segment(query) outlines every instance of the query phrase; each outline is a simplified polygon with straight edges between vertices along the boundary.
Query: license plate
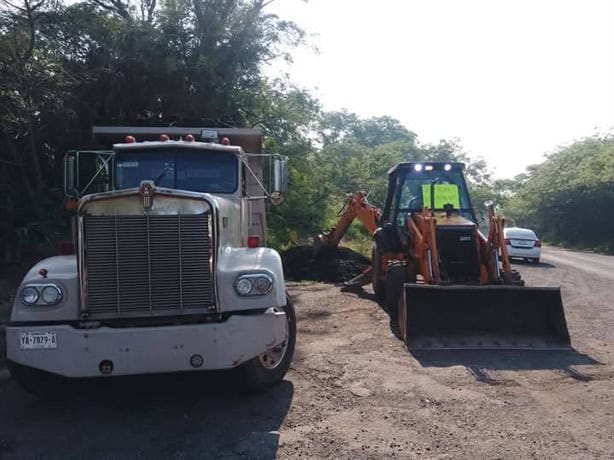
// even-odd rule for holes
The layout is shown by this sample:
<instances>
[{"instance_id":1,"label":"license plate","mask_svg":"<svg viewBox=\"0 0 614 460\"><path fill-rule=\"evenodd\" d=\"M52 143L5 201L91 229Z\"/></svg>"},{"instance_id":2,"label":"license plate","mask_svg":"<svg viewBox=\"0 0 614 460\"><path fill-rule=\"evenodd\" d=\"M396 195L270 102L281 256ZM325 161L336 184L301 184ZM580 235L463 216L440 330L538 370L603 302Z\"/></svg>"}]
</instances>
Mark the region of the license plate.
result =
<instances>
[{"instance_id":1,"label":"license plate","mask_svg":"<svg viewBox=\"0 0 614 460\"><path fill-rule=\"evenodd\" d=\"M511 242L513 246L523 247L527 248L528 247L533 247L533 241L532 241L512 240Z\"/></svg>"},{"instance_id":2,"label":"license plate","mask_svg":"<svg viewBox=\"0 0 614 460\"><path fill-rule=\"evenodd\" d=\"M57 338L55 332L22 332L20 335L20 349L57 349Z\"/></svg>"}]
</instances>

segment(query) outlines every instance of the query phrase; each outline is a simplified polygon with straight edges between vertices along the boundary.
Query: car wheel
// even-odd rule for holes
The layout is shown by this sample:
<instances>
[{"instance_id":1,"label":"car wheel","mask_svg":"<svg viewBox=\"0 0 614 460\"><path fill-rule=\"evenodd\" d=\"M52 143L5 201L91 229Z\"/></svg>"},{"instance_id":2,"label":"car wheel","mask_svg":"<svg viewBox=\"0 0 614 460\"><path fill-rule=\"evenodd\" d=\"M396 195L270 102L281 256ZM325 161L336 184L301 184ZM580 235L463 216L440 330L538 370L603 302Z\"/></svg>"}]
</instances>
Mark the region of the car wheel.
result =
<instances>
[{"instance_id":1,"label":"car wheel","mask_svg":"<svg viewBox=\"0 0 614 460\"><path fill-rule=\"evenodd\" d=\"M287 330L286 340L280 345L268 350L247 362L243 366L246 388L252 391L259 392L266 390L273 385L282 381L290 366L294 353L296 338L296 317L293 305L289 297L287 295L287 304L280 309L286 314L287 324Z\"/></svg>"}]
</instances>

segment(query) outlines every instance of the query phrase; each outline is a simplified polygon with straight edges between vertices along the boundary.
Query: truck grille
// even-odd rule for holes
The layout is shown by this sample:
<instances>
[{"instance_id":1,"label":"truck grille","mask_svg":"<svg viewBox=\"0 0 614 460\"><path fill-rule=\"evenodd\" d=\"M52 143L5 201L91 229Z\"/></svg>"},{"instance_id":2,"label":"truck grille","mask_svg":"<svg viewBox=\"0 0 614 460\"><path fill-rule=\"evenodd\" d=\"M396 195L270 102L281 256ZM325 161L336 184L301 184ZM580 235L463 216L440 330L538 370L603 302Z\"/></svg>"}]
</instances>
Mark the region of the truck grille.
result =
<instances>
[{"instance_id":1,"label":"truck grille","mask_svg":"<svg viewBox=\"0 0 614 460\"><path fill-rule=\"evenodd\" d=\"M193 215L142 215L84 216L86 299L87 310L90 317L173 315L208 310L214 303L211 257L212 242L210 233L209 214Z\"/></svg>"}]
</instances>

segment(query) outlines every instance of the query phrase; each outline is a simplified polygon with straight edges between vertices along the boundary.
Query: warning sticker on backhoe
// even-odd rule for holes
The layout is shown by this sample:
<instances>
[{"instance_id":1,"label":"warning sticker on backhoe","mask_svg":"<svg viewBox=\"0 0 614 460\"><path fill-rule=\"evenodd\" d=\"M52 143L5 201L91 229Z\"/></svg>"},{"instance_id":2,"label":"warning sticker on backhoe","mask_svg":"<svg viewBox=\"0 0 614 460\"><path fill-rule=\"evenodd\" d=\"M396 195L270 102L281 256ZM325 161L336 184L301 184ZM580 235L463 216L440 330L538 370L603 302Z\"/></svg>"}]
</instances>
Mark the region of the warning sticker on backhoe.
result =
<instances>
[{"instance_id":1,"label":"warning sticker on backhoe","mask_svg":"<svg viewBox=\"0 0 614 460\"><path fill-rule=\"evenodd\" d=\"M422 184L423 200L423 204L427 207L437 209L443 209L445 204L451 204L455 209L460 209L460 202L458 186L455 184ZM431 187L434 187L434 208L431 203Z\"/></svg>"}]
</instances>

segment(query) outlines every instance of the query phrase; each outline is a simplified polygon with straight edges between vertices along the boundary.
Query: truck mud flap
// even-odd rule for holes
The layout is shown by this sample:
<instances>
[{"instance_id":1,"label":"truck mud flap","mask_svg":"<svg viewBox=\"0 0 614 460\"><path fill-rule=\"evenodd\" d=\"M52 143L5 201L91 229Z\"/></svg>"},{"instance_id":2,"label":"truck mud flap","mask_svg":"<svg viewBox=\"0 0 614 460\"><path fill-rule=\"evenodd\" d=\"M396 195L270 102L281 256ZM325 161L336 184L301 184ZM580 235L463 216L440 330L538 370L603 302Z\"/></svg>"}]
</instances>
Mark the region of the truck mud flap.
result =
<instances>
[{"instance_id":1,"label":"truck mud flap","mask_svg":"<svg viewBox=\"0 0 614 460\"><path fill-rule=\"evenodd\" d=\"M414 284L404 284L404 311L400 312L399 320L406 326L402 334L410 350L449 349L535 349L558 350L571 348L561 297L560 288L549 287L495 286L437 286Z\"/></svg>"}]
</instances>

